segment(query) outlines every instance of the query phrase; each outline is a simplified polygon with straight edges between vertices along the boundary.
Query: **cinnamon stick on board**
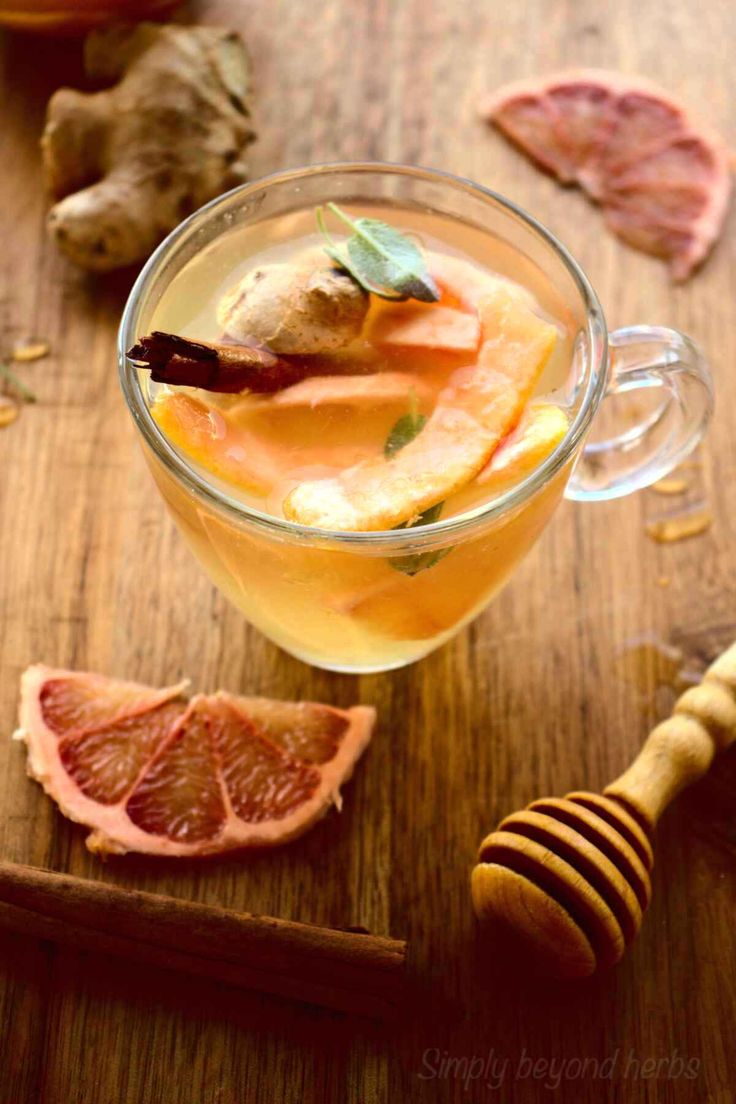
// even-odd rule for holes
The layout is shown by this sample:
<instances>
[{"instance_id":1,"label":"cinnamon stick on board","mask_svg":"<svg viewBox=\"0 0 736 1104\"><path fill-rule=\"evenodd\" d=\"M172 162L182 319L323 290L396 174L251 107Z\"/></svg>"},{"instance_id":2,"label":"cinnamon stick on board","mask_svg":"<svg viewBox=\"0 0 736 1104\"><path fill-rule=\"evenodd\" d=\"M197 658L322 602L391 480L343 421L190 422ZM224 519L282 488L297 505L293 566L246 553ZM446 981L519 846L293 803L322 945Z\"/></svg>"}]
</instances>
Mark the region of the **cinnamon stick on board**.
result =
<instances>
[{"instance_id":1,"label":"cinnamon stick on board","mask_svg":"<svg viewBox=\"0 0 736 1104\"><path fill-rule=\"evenodd\" d=\"M138 891L9 862L0 862L0 926L29 936L109 954L287 998L374 1017L392 1014L401 1003L406 951L406 942L370 934L325 928L274 918L245 914L175 898Z\"/></svg>"},{"instance_id":2,"label":"cinnamon stick on board","mask_svg":"<svg viewBox=\"0 0 736 1104\"><path fill-rule=\"evenodd\" d=\"M141 338L127 353L128 359L151 371L151 377L155 382L196 387L219 393L237 393L246 389L254 392L267 393L278 391L304 378L305 369L296 362L284 359L261 347L190 340L178 335L156 331Z\"/></svg>"}]
</instances>

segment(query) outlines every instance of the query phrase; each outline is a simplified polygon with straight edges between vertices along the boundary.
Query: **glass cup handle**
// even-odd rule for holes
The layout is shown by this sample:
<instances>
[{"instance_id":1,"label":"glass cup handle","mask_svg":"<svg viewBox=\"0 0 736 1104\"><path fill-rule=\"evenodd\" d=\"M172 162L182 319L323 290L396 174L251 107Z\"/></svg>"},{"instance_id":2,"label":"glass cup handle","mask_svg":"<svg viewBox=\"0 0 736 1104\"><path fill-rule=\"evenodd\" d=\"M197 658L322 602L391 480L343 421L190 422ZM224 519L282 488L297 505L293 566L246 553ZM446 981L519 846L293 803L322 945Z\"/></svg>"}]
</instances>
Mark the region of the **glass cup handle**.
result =
<instances>
[{"instance_id":1,"label":"glass cup handle","mask_svg":"<svg viewBox=\"0 0 736 1104\"><path fill-rule=\"evenodd\" d=\"M713 385L707 362L695 344L679 331L663 327L633 326L620 329L609 335L610 367L607 389L594 420L591 436L583 448L566 490L566 498L581 501L599 501L623 496L650 485L667 474L690 454L702 438L713 410Z\"/></svg>"}]
</instances>

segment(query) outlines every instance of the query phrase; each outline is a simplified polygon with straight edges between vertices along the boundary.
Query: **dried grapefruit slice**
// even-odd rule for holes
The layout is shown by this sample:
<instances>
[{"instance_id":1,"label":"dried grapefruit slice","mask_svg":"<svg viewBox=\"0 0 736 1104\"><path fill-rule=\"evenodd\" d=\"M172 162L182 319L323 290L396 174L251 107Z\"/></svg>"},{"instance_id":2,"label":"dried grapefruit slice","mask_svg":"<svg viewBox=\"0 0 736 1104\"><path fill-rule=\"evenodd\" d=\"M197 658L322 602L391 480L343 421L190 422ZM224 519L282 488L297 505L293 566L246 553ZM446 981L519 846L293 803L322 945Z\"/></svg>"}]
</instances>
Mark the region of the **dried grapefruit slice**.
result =
<instances>
[{"instance_id":1,"label":"dried grapefruit slice","mask_svg":"<svg viewBox=\"0 0 736 1104\"><path fill-rule=\"evenodd\" d=\"M608 227L635 247L667 259L674 279L683 280L700 264L719 235L726 214L731 186L729 153L719 136L692 121L683 107L652 82L605 70L573 70L505 85L482 103L481 113L563 183L576 182L603 207Z\"/></svg>"},{"instance_id":2,"label":"dried grapefruit slice","mask_svg":"<svg viewBox=\"0 0 736 1104\"><path fill-rule=\"evenodd\" d=\"M532 313L507 287L500 283L480 303L483 339L476 366L459 370L441 396L423 431L391 459L378 459L357 464L336 477L305 482L297 486L284 501L284 515L303 524L328 529L354 531L389 529L414 517L470 482L486 463L503 437L516 425L557 340L555 328Z\"/></svg>"},{"instance_id":3,"label":"dried grapefruit slice","mask_svg":"<svg viewBox=\"0 0 736 1104\"><path fill-rule=\"evenodd\" d=\"M170 856L194 856L282 843L302 833L340 799L339 791L371 737L376 711L361 705L343 711L326 705L239 697L223 692L184 698L185 682L161 690L85 672L75 672L36 665L25 671L21 681L20 726L15 735L28 745L28 770L66 816L93 829L86 843L91 851L122 853L128 851Z\"/></svg>"}]
</instances>

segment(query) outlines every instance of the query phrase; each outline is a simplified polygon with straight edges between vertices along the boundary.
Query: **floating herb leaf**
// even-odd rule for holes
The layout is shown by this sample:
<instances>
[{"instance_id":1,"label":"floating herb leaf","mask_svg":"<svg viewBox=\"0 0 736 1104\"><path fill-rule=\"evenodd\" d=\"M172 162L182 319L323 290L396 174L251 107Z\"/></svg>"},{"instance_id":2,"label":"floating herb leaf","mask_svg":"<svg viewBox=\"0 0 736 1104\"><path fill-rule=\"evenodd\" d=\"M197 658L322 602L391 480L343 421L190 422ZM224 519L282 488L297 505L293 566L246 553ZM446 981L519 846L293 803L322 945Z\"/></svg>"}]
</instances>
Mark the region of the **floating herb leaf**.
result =
<instances>
[{"instance_id":1,"label":"floating herb leaf","mask_svg":"<svg viewBox=\"0 0 736 1104\"><path fill-rule=\"evenodd\" d=\"M407 414L399 418L392 428L387 438L384 448L385 457L390 459L402 448L415 438L427 422L427 415L419 414L415 415Z\"/></svg>"},{"instance_id":2,"label":"floating herb leaf","mask_svg":"<svg viewBox=\"0 0 736 1104\"><path fill-rule=\"evenodd\" d=\"M452 547L447 547L424 553L411 554L403 557L396 557L388 560L391 567L404 574L414 576L420 572L434 566L448 554L452 551Z\"/></svg>"},{"instance_id":3,"label":"floating herb leaf","mask_svg":"<svg viewBox=\"0 0 736 1104\"><path fill-rule=\"evenodd\" d=\"M410 523L405 522L395 527L397 529L412 528L433 523L439 519L445 502L439 502L424 511Z\"/></svg>"},{"instance_id":4,"label":"floating herb leaf","mask_svg":"<svg viewBox=\"0 0 736 1104\"><path fill-rule=\"evenodd\" d=\"M434 566L451 551L452 546L421 553L410 554L406 556L392 558L388 561L392 568L410 576L414 576L420 572ZM439 520L445 502L439 502L421 513L414 521L397 526L397 529L411 528L431 524Z\"/></svg>"},{"instance_id":5,"label":"floating herb leaf","mask_svg":"<svg viewBox=\"0 0 736 1104\"><path fill-rule=\"evenodd\" d=\"M412 387L409 398L410 409L408 413L399 418L390 431L384 447L384 453L389 459L414 439L426 424L427 416L418 412L416 393ZM448 547L427 552L391 558L387 561L394 569L410 576L415 575L421 571L432 567L453 549ZM399 524L395 529L406 529L431 524L440 518L444 505L442 501L428 508L412 521Z\"/></svg>"},{"instance_id":6,"label":"floating herb leaf","mask_svg":"<svg viewBox=\"0 0 736 1104\"><path fill-rule=\"evenodd\" d=\"M384 454L387 459L393 458L395 454L412 441L424 427L427 421L427 416L418 411L418 400L415 388L411 387L409 391L409 410L407 414L401 416L390 430L384 446Z\"/></svg>"},{"instance_id":7,"label":"floating herb leaf","mask_svg":"<svg viewBox=\"0 0 736 1104\"><path fill-rule=\"evenodd\" d=\"M383 298L397 300L415 299L424 302L437 302L440 297L439 289L429 272L421 252L415 243L395 228L380 220L365 218L352 219L334 203L328 203L327 208L353 231L346 243L336 243L325 227L323 208L318 208L316 214L318 226L326 241L325 249L331 259L344 269L366 290Z\"/></svg>"}]
</instances>

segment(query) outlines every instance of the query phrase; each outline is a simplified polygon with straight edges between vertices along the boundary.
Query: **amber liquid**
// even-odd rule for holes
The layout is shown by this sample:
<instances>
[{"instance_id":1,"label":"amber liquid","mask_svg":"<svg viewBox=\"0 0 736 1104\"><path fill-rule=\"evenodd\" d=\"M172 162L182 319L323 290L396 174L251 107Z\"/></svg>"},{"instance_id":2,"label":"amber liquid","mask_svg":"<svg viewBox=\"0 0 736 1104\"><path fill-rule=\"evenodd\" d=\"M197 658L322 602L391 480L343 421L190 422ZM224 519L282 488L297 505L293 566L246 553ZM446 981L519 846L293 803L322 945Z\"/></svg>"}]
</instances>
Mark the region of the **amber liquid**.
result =
<instances>
[{"instance_id":1,"label":"amber liquid","mask_svg":"<svg viewBox=\"0 0 736 1104\"><path fill-rule=\"evenodd\" d=\"M426 556L430 566L411 574L405 556L388 556L378 548L284 537L203 503L151 456L153 472L175 519L209 576L260 630L287 651L315 665L346 671L372 671L401 666L430 652L476 615L498 590L539 535L560 498L569 472L566 468L522 505L464 536L411 553ZM182 447L183 456L210 483L246 507L279 517L286 494L299 482L334 474L361 459L381 455L390 428L406 409L407 398L360 408L360 412L331 408L277 410L271 400L253 396L221 398L197 392L196 397L210 412L213 443L197 450ZM312 209L233 230L204 248L173 280L158 303L150 328L216 341L220 334L215 308L221 297L253 266L289 259L321 242L313 233L314 213ZM372 214L420 236L424 249L453 257L519 284L537 312L558 327L557 346L538 386L538 396L566 406L574 327L563 302L541 271L508 245L464 224L415 211L350 207L351 214ZM462 371L462 358L425 350L382 352L380 364L364 342L346 351L344 370L350 373L396 371L415 373L422 382L420 408L428 412L454 372ZM490 492L472 483L444 503L442 518L461 514L486 502ZM235 482L218 476L217 452L225 441L231 453L243 441L244 480ZM170 398L167 391L146 383L154 412ZM249 457L252 465L267 472L266 478L248 480Z\"/></svg>"}]
</instances>

